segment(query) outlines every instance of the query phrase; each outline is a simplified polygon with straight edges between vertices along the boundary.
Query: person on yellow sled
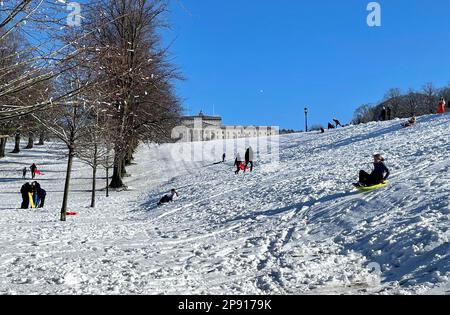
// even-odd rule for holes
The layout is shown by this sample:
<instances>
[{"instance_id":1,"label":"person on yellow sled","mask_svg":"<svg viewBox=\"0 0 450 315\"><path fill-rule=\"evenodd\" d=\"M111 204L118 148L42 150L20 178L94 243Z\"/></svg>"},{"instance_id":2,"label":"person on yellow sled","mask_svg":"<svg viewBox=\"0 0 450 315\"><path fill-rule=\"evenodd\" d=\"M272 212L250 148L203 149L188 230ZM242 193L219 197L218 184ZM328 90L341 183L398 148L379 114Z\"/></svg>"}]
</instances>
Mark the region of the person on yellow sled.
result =
<instances>
[{"instance_id":1,"label":"person on yellow sled","mask_svg":"<svg viewBox=\"0 0 450 315\"><path fill-rule=\"evenodd\" d=\"M385 161L384 157L379 154L373 155L374 161L374 170L369 174L363 170L360 171L359 176L359 182L354 186L359 187L370 187L375 186L380 184L384 184L389 177L391 173L384 163Z\"/></svg>"}]
</instances>

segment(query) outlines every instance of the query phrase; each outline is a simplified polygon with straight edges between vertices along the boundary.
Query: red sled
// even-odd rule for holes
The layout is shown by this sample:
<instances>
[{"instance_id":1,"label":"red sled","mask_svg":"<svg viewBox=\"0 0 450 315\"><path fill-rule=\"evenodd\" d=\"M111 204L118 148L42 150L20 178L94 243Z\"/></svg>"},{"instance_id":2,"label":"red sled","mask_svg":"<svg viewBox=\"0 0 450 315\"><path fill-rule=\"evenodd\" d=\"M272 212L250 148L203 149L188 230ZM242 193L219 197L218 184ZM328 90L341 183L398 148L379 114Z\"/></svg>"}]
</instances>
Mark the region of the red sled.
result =
<instances>
[{"instance_id":1,"label":"red sled","mask_svg":"<svg viewBox=\"0 0 450 315\"><path fill-rule=\"evenodd\" d=\"M42 174L39 170L35 170L35 174L38 175L42 175Z\"/></svg>"},{"instance_id":2,"label":"red sled","mask_svg":"<svg viewBox=\"0 0 450 315\"><path fill-rule=\"evenodd\" d=\"M75 216L78 214L75 212L67 212L66 215L69 216Z\"/></svg>"},{"instance_id":3,"label":"red sled","mask_svg":"<svg viewBox=\"0 0 450 315\"><path fill-rule=\"evenodd\" d=\"M245 163L241 163L240 166L240 170L245 171L246 170L250 170L250 167L245 168Z\"/></svg>"}]
</instances>

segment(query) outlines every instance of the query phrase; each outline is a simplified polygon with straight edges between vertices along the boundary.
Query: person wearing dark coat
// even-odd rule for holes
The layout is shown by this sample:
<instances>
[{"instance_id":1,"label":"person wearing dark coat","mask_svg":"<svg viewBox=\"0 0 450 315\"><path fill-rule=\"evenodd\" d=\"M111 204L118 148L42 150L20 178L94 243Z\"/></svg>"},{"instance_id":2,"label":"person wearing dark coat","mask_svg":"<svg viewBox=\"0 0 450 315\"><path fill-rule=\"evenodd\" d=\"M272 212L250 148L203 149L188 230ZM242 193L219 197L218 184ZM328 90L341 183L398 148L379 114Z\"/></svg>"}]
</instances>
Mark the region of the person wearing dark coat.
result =
<instances>
[{"instance_id":1,"label":"person wearing dark coat","mask_svg":"<svg viewBox=\"0 0 450 315\"><path fill-rule=\"evenodd\" d=\"M22 200L21 209L28 209L29 207L30 200L29 199L29 193L32 193L32 186L27 182L22 186L20 191L22 196Z\"/></svg>"},{"instance_id":2,"label":"person wearing dark coat","mask_svg":"<svg viewBox=\"0 0 450 315\"><path fill-rule=\"evenodd\" d=\"M325 133L325 129L322 127L321 126L320 131L322 134Z\"/></svg>"},{"instance_id":3,"label":"person wearing dark coat","mask_svg":"<svg viewBox=\"0 0 450 315\"><path fill-rule=\"evenodd\" d=\"M160 205L172 202L175 196L179 197L179 193L175 190L177 189L172 189L170 193L162 197L158 204L160 207Z\"/></svg>"},{"instance_id":4,"label":"person wearing dark coat","mask_svg":"<svg viewBox=\"0 0 450 315\"><path fill-rule=\"evenodd\" d=\"M32 179L34 179L36 174L37 167L34 162L30 167L31 172L32 176Z\"/></svg>"},{"instance_id":5,"label":"person wearing dark coat","mask_svg":"<svg viewBox=\"0 0 450 315\"><path fill-rule=\"evenodd\" d=\"M391 107L387 107L386 113L387 115L387 120L390 120L388 121L392 120L392 111Z\"/></svg>"},{"instance_id":6,"label":"person wearing dark coat","mask_svg":"<svg viewBox=\"0 0 450 315\"><path fill-rule=\"evenodd\" d=\"M33 198L35 202L35 207L38 208L43 208L45 204L46 191L43 189L42 189L40 184L36 181L32 183L32 186Z\"/></svg>"},{"instance_id":7,"label":"person wearing dark coat","mask_svg":"<svg viewBox=\"0 0 450 315\"><path fill-rule=\"evenodd\" d=\"M389 170L384 163L385 159L379 154L374 155L374 170L369 174L361 169L359 176L359 186L363 186L367 187L374 186L379 184L383 184L389 178L390 174Z\"/></svg>"},{"instance_id":8,"label":"person wearing dark coat","mask_svg":"<svg viewBox=\"0 0 450 315\"><path fill-rule=\"evenodd\" d=\"M249 163L250 165L250 170L252 173L254 165L253 164L254 155L252 147L249 147L246 152L245 155L245 164L244 173L245 173L248 166Z\"/></svg>"},{"instance_id":9,"label":"person wearing dark coat","mask_svg":"<svg viewBox=\"0 0 450 315\"><path fill-rule=\"evenodd\" d=\"M337 119L336 118L334 119L333 120L335 124L336 128L341 127L342 127L342 126L341 122Z\"/></svg>"},{"instance_id":10,"label":"person wearing dark coat","mask_svg":"<svg viewBox=\"0 0 450 315\"><path fill-rule=\"evenodd\" d=\"M226 158L226 154L224 153L222 156L222 163L225 163Z\"/></svg>"},{"instance_id":11,"label":"person wearing dark coat","mask_svg":"<svg viewBox=\"0 0 450 315\"><path fill-rule=\"evenodd\" d=\"M382 111L381 112L381 119L382 121L386 121L387 119L387 111L386 107L383 107Z\"/></svg>"},{"instance_id":12,"label":"person wearing dark coat","mask_svg":"<svg viewBox=\"0 0 450 315\"><path fill-rule=\"evenodd\" d=\"M335 126L333 124L329 123L328 124L328 129L335 129Z\"/></svg>"},{"instance_id":13,"label":"person wearing dark coat","mask_svg":"<svg viewBox=\"0 0 450 315\"><path fill-rule=\"evenodd\" d=\"M27 172L27 168L25 166L22 171L23 177L21 178L26 179Z\"/></svg>"}]
</instances>

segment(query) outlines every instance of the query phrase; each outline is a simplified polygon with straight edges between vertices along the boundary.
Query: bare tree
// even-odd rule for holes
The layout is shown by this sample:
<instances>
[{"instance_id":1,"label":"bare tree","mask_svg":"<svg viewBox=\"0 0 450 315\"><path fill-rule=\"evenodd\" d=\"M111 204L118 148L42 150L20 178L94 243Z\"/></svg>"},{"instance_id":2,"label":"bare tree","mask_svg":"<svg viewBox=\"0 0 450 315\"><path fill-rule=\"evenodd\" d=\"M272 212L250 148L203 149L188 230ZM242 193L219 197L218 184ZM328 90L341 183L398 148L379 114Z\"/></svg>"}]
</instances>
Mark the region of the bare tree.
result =
<instances>
[{"instance_id":1,"label":"bare tree","mask_svg":"<svg viewBox=\"0 0 450 315\"><path fill-rule=\"evenodd\" d=\"M429 114L434 113L435 113L437 101L437 91L433 84L432 83L428 83L423 86L423 92L426 98L425 98L427 110Z\"/></svg>"}]
</instances>

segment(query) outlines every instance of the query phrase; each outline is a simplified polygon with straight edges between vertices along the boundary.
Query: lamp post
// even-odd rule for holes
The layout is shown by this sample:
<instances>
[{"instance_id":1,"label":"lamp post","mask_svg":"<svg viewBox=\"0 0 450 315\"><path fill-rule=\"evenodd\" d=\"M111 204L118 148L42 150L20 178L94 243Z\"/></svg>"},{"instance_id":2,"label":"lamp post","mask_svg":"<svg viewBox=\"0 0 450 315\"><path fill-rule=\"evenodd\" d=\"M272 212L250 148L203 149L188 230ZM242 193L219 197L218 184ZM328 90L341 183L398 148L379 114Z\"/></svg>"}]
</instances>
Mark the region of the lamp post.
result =
<instances>
[{"instance_id":1,"label":"lamp post","mask_svg":"<svg viewBox=\"0 0 450 315\"><path fill-rule=\"evenodd\" d=\"M305 114L305 132L308 132L308 111L309 111L307 107L306 106L304 110Z\"/></svg>"}]
</instances>

